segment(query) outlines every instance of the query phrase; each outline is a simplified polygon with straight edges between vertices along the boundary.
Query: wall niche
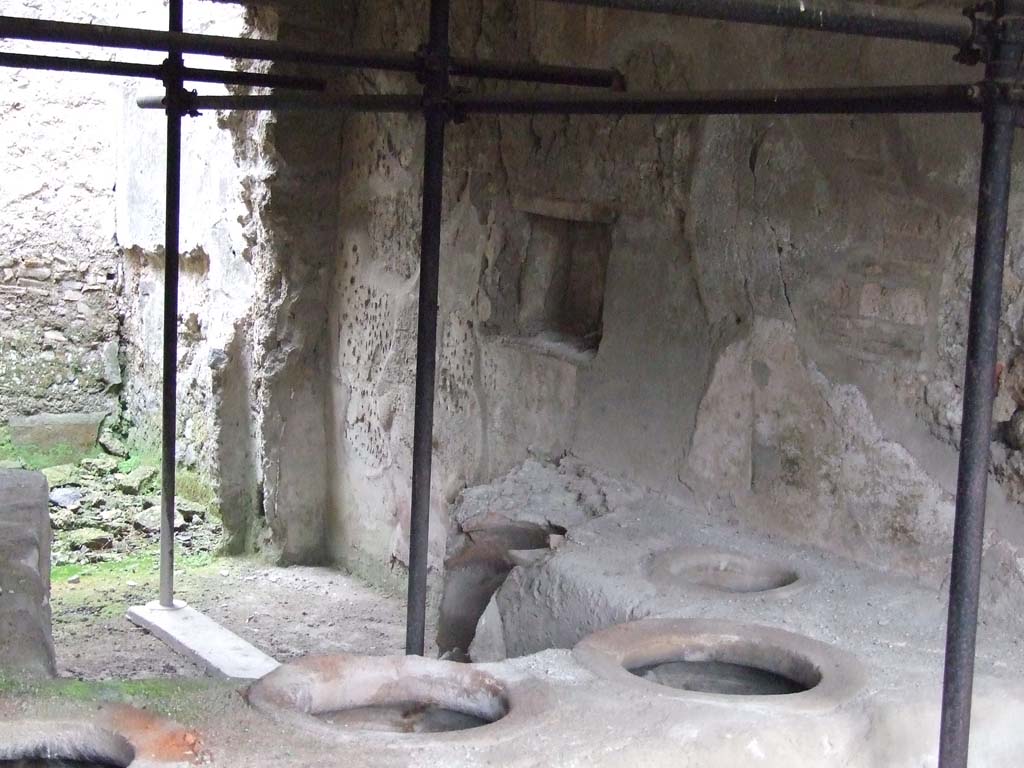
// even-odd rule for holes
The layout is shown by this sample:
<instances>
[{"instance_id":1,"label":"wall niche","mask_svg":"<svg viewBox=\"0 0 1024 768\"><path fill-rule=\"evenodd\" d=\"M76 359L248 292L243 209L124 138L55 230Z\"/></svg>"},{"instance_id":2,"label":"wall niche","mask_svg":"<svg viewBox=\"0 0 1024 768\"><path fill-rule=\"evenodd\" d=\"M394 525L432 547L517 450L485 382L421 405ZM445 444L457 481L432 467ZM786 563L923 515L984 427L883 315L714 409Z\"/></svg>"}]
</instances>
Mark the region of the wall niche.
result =
<instances>
[{"instance_id":1,"label":"wall niche","mask_svg":"<svg viewBox=\"0 0 1024 768\"><path fill-rule=\"evenodd\" d=\"M530 237L519 274L516 323L520 342L540 351L575 360L588 360L596 354L603 332L602 316L611 243L611 227L616 217L609 207L596 204L537 198L516 197L513 205L529 217Z\"/></svg>"}]
</instances>

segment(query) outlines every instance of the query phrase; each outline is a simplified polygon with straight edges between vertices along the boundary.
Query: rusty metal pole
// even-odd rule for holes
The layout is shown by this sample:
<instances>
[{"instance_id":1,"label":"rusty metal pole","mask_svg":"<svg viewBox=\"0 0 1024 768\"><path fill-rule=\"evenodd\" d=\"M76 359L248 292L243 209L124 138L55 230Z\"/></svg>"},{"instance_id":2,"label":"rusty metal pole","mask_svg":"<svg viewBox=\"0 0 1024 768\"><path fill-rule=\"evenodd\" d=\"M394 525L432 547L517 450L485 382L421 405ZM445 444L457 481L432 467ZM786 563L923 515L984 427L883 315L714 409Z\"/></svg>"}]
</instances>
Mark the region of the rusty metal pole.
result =
<instances>
[{"instance_id":1,"label":"rusty metal pole","mask_svg":"<svg viewBox=\"0 0 1024 768\"><path fill-rule=\"evenodd\" d=\"M182 53L295 63L304 65L405 72L419 74L422 70L422 58L415 53L380 51L329 52L309 47L285 45L274 41L172 32L23 18L0 15L0 38L63 43L77 45L159 51L173 48ZM490 61L464 57L451 57L449 71L452 76L620 89L623 77L616 70L517 62Z\"/></svg>"},{"instance_id":2,"label":"rusty metal pole","mask_svg":"<svg viewBox=\"0 0 1024 768\"><path fill-rule=\"evenodd\" d=\"M423 51L425 136L416 375L408 589L406 651L409 655L423 655L425 646L432 442L436 363L439 272L442 218L445 136L447 117L446 101L449 87L449 0L431 0L428 44Z\"/></svg>"},{"instance_id":3,"label":"rusty metal pole","mask_svg":"<svg viewBox=\"0 0 1024 768\"><path fill-rule=\"evenodd\" d=\"M183 68L183 55L172 47L168 52L165 81L167 124L165 227L165 251L163 329L162 447L162 464L159 604L164 609L174 609L174 527L175 505L177 360L178 336L177 332L180 222ZM183 0L169 0L169 31L183 32Z\"/></svg>"},{"instance_id":4,"label":"rusty metal pole","mask_svg":"<svg viewBox=\"0 0 1024 768\"><path fill-rule=\"evenodd\" d=\"M967 44L972 39L973 29L970 20L949 10L922 8L907 9L874 2L855 2L851 0L552 0L557 3L667 14L788 28L798 28L835 33L959 46Z\"/></svg>"},{"instance_id":5,"label":"rusty metal pole","mask_svg":"<svg viewBox=\"0 0 1024 768\"><path fill-rule=\"evenodd\" d=\"M996 4L993 25L994 38L984 84L984 126L964 391L963 412L948 614L939 763L940 768L967 768L973 684L992 420L1008 214L1012 153L1018 110L1007 89L1018 80L1024 47L1024 0L1002 0Z\"/></svg>"}]
</instances>

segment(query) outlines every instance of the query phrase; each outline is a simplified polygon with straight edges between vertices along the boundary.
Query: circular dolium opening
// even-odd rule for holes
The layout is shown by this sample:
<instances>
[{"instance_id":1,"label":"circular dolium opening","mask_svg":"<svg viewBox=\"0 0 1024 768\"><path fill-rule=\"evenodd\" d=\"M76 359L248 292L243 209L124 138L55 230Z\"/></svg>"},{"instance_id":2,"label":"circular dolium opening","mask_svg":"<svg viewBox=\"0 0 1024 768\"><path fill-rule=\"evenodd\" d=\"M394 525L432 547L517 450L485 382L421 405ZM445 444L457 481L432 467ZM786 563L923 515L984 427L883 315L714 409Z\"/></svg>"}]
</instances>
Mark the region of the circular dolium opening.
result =
<instances>
[{"instance_id":1,"label":"circular dolium opening","mask_svg":"<svg viewBox=\"0 0 1024 768\"><path fill-rule=\"evenodd\" d=\"M509 714L510 704L504 686L489 674L470 665L418 657L368 657L340 654L331 656L301 659L282 666L254 685L248 692L248 701L258 709L323 734L378 732L397 734L441 733L474 729L496 722Z\"/></svg>"},{"instance_id":2,"label":"circular dolium opening","mask_svg":"<svg viewBox=\"0 0 1024 768\"><path fill-rule=\"evenodd\" d=\"M716 639L702 638L689 647L684 645L674 652L659 654L654 658L627 660L624 665L629 672L652 683L686 691L730 695L755 696L786 695L808 691L820 683L822 676L814 664L802 656L786 649L736 638Z\"/></svg>"},{"instance_id":3,"label":"circular dolium opening","mask_svg":"<svg viewBox=\"0 0 1024 768\"><path fill-rule=\"evenodd\" d=\"M344 728L395 733L438 733L467 730L489 724L495 720L447 707L424 703L409 702L389 705L385 704L358 707L322 713L316 716L322 721Z\"/></svg>"},{"instance_id":4,"label":"circular dolium opening","mask_svg":"<svg viewBox=\"0 0 1024 768\"><path fill-rule=\"evenodd\" d=\"M653 565L652 572L656 579L663 582L673 582L680 581L715 590L733 593L754 593L771 591L792 585L801 578L795 570L779 564L727 553L689 553L668 553L656 559Z\"/></svg>"},{"instance_id":5,"label":"circular dolium opening","mask_svg":"<svg viewBox=\"0 0 1024 768\"><path fill-rule=\"evenodd\" d=\"M733 695L781 695L798 693L809 689L806 685L780 674L748 665L711 661L671 661L629 670L635 675L658 684L686 691Z\"/></svg>"}]
</instances>

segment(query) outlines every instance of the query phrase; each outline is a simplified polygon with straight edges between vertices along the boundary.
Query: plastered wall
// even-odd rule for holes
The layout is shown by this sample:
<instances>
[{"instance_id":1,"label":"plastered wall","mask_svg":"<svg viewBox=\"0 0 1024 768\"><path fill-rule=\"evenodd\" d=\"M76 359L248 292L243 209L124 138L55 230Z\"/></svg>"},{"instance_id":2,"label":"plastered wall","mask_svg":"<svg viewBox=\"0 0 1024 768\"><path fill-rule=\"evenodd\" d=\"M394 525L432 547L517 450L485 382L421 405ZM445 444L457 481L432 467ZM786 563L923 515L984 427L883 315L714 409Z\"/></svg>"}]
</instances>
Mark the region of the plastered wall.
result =
<instances>
[{"instance_id":1,"label":"plastered wall","mask_svg":"<svg viewBox=\"0 0 1024 768\"><path fill-rule=\"evenodd\" d=\"M489 481L531 455L556 460L566 453L669 494L699 488L717 499L715 512L743 526L823 544L843 554L936 579L945 571L950 535L980 126L973 117L692 118L547 118L480 118L450 128L447 166L431 554L440 566L450 507L464 486ZM407 543L421 147L419 128L407 118L351 117L343 127L339 237L330 292L328 406L331 546L339 560L378 570L390 558L403 561ZM838 39L778 31L536 3L456 3L454 49L463 54L617 66L635 90L971 81L978 73L951 62L949 51L893 43ZM570 343L542 343L521 324L532 248L551 231L548 221L606 228L610 242L599 348L582 354ZM1017 582L1019 454L1008 431L1016 407L1012 373L1005 374L997 409L996 466L990 501L992 579ZM396 2L388 12L355 14L354 44L367 47L416 47L420 5ZM1020 284L1016 227L1011 235L1001 358L1010 372L1019 341ZM360 86L370 91L398 90L406 81L382 76Z\"/></svg>"}]
</instances>

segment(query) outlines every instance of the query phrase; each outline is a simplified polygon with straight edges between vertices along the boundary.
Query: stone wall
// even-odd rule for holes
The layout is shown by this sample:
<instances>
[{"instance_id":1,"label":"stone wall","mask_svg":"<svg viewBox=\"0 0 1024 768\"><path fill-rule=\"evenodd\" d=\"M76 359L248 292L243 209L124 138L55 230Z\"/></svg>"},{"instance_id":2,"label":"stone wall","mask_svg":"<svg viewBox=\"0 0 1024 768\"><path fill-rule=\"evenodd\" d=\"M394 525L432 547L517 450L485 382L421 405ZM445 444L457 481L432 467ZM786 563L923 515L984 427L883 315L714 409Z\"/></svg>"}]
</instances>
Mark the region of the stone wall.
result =
<instances>
[{"instance_id":1,"label":"stone wall","mask_svg":"<svg viewBox=\"0 0 1024 768\"><path fill-rule=\"evenodd\" d=\"M567 455L667 494L700 489L715 513L743 526L829 546L839 553L938 580L948 558L980 126L973 117L693 118L477 118L448 130L430 562L438 572L445 556L451 506L466 486L489 482L531 457L556 461ZM411 459L422 137L414 117L212 114L188 123L181 332L182 460L220 475L223 506L235 548L252 547L262 512L285 561L338 561L382 581L406 557ZM463 55L618 67L633 90L969 81L978 74L951 62L948 51L910 45L814 35L515 0L456 3L453 48ZM121 144L137 148L106 167L118 193L103 197L123 258L126 402L143 437L156 412L160 279L159 191L140 170L160 144L160 115L131 116L131 90L112 95ZM206 29L329 46L414 50L424 37L425 1L405 0L384 5L284 3L243 16L237 6L219 6ZM1021 379L1022 250L1013 244L1009 257L991 515L992 578L1016 584L1021 488ZM394 92L417 87L408 75L363 75L332 80L331 89ZM494 92L527 87L489 83L477 87Z\"/></svg>"},{"instance_id":2,"label":"stone wall","mask_svg":"<svg viewBox=\"0 0 1024 768\"><path fill-rule=\"evenodd\" d=\"M0 234L4 317L0 318L0 423L12 416L43 411L100 411L125 420L133 450L154 455L158 451L162 369L165 116L160 111L141 111L135 104L137 96L162 92L159 82L16 70L2 70L4 143L2 154L4 228ZM256 279L251 265L253 240L247 190L265 164L257 128L208 115L185 121L183 142L179 338L179 462L217 481L222 461L229 461L228 498L233 510L245 499L243 518L253 513L258 480L250 469L257 460L230 463L253 438L247 403L243 358L250 357L248 338ZM161 2L80 4L70 12L65 2L15 4L5 14L158 29L166 27L166 5ZM186 30L235 36L260 33L241 6L200 1L188 5ZM4 50L110 57L108 51L7 42ZM159 63L160 53L121 52L119 59ZM222 60L187 57L194 66L231 67ZM202 93L225 94L225 88L204 84ZM221 455L224 439L232 445L229 458ZM223 436L221 410L230 415Z\"/></svg>"},{"instance_id":3,"label":"stone wall","mask_svg":"<svg viewBox=\"0 0 1024 768\"><path fill-rule=\"evenodd\" d=\"M244 185L252 166L236 158L235 137L232 125L222 125L214 114L184 121L183 130L179 298L178 414L179 464L199 469L212 478L219 477L217 449L220 422L214 397L214 379L251 307L255 283L245 231L248 212L244 199ZM141 82L124 85L120 94L117 140L117 189L114 200L124 276L122 333L127 374L123 397L129 418L131 443L142 451L158 447L162 372L164 197L166 119L161 111L142 111L135 104L138 95L160 92L159 84ZM236 36L247 34L250 28L242 8L212 3L195 3L186 12L186 27L189 31ZM199 66L224 67L224 61L193 57L187 62ZM165 24L162 8L156 7L149 23L154 26ZM224 87L203 85L202 93L227 94Z\"/></svg>"},{"instance_id":4,"label":"stone wall","mask_svg":"<svg viewBox=\"0 0 1024 768\"><path fill-rule=\"evenodd\" d=\"M0 401L0 420L39 412L118 411L117 389L122 377L117 339L120 272L113 211L115 148L109 141L115 123L116 85L84 75L7 70L0 71L0 115L4 128L0 142L0 209L4 212L0 233ZM60 15L69 20L85 21L97 10L95 5L70 13L62 2L41 3L15 1L5 4L4 13L23 16ZM2 50L25 51L39 50L29 45L2 42Z\"/></svg>"},{"instance_id":5,"label":"stone wall","mask_svg":"<svg viewBox=\"0 0 1024 768\"><path fill-rule=\"evenodd\" d=\"M960 392L980 134L976 117L917 117L630 119L609 122L536 118L507 133L521 148L513 183L555 189L560 196L610 203L622 210L613 237L602 347L576 390L580 405L573 449L578 457L665 491L692 486L717 495L716 510L741 526L788 536L886 567L901 567L937 581L945 574L950 544ZM584 40L578 50L604 52L582 63L609 63L623 68L633 88L791 87L839 84L966 81L976 74L949 61L949 52L893 43L830 38L827 57L821 55L817 36L651 16L540 6L532 20L538 50L552 56L560 39ZM1018 511L993 484L989 518L995 557L989 558L992 578L1021 580L1014 553L1021 542ZM1009 363L1019 342L1020 304L1017 247L1010 252L1001 359ZM539 164L525 137L532 134L563 159ZM1006 422L1017 406L1004 394L996 419ZM586 168L582 179L546 172L552 167Z\"/></svg>"},{"instance_id":6,"label":"stone wall","mask_svg":"<svg viewBox=\"0 0 1024 768\"><path fill-rule=\"evenodd\" d=\"M450 127L445 196L431 554L436 569L444 558L450 507L465 486L489 481L531 456L556 460L567 454L670 495L694 487L710 493L716 513L742 526L807 540L846 555L939 580L948 557L980 127L976 117L817 118L485 118ZM326 532L332 558L386 580L385 563L404 560L407 550L422 139L418 123L405 117L352 116L341 129L339 238L327 263L314 248L304 269L329 282L327 327L307 317L306 346L325 353L327 511L321 520L277 510L284 530ZM830 38L827 50L816 35L527 2L457 3L453 47L461 54L619 67L633 90L969 81L978 74L951 62L948 51L895 43ZM1015 554L1024 537L1017 523L1017 451L996 442L997 476L1012 479L991 488L992 578L1019 581ZM398 2L372 13L353 7L352 40L357 47L416 48L422 37L423 2ZM1011 248L1002 357L1008 366L1019 342L1018 247ZM376 76L352 84L371 93L413 88L405 77ZM999 421L1007 422L1017 407L1008 390L1000 399ZM319 422L303 427L319 451ZM319 419L318 393L309 392L311 419ZM305 363L296 369L304 379L318 371Z\"/></svg>"}]
</instances>

